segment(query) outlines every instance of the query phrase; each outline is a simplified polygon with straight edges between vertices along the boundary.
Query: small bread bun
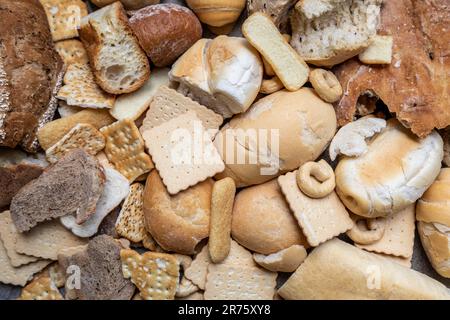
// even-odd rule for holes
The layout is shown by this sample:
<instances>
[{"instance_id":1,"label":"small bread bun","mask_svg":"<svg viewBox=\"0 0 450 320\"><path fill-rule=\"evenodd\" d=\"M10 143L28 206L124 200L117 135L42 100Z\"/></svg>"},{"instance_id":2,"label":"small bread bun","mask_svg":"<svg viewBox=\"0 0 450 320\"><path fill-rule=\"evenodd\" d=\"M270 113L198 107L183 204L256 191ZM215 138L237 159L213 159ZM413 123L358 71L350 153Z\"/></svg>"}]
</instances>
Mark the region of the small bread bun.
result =
<instances>
[{"instance_id":1,"label":"small bread bun","mask_svg":"<svg viewBox=\"0 0 450 320\"><path fill-rule=\"evenodd\" d=\"M443 156L443 142L438 133L434 131L424 139L419 139L394 119L387 121L387 127L379 134L373 137L368 143L368 150L359 157L343 157L339 162L335 171L336 179L336 191L347 208L358 215L370 218L386 216L400 211L420 198L425 191L433 182L439 173Z\"/></svg>"},{"instance_id":2,"label":"small bread bun","mask_svg":"<svg viewBox=\"0 0 450 320\"><path fill-rule=\"evenodd\" d=\"M189 255L194 253L196 245L203 239L209 236L210 210L213 181L209 179L198 184L173 196L168 193L157 171L153 170L148 176L144 192L144 202L143 207L146 226L147 230L155 240L164 250Z\"/></svg>"},{"instance_id":3,"label":"small bread bun","mask_svg":"<svg viewBox=\"0 0 450 320\"><path fill-rule=\"evenodd\" d=\"M298 224L288 206L276 180L273 180L260 185L247 188L239 192L236 197L233 210L232 225L232 237L239 243L248 249L265 255L277 252L297 244L305 246L309 246Z\"/></svg>"}]
</instances>

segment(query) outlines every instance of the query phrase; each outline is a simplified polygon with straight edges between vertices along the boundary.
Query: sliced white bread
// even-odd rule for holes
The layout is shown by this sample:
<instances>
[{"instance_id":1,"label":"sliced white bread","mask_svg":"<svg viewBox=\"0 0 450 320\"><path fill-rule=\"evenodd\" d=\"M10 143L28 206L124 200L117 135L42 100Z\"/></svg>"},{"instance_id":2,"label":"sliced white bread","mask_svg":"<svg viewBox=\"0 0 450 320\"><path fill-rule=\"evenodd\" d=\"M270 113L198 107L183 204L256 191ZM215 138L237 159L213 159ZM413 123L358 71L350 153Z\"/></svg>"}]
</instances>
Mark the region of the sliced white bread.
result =
<instances>
[{"instance_id":1,"label":"sliced white bread","mask_svg":"<svg viewBox=\"0 0 450 320\"><path fill-rule=\"evenodd\" d=\"M139 45L136 38L130 29L125 11L119 1L98 10L83 18L81 22L80 37L87 51L90 63L97 82L105 91L115 94L119 94L133 92L142 86L149 77L150 73L149 63L145 53Z\"/></svg>"},{"instance_id":2,"label":"sliced white bread","mask_svg":"<svg viewBox=\"0 0 450 320\"><path fill-rule=\"evenodd\" d=\"M320 66L332 66L340 63L352 57L357 55L370 45L373 36L375 36L379 22L380 8L383 0L300 0L296 5L291 17L292 33L291 45L293 46L303 59L312 64Z\"/></svg>"}]
</instances>

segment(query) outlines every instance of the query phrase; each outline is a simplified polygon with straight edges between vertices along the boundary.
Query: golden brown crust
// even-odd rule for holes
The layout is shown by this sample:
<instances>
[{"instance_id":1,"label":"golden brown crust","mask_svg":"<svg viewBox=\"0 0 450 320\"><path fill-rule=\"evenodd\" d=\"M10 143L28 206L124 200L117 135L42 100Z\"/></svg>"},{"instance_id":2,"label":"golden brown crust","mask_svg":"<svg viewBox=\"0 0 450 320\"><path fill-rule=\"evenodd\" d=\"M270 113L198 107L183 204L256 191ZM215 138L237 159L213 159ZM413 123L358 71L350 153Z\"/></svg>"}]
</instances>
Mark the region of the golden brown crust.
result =
<instances>
[{"instance_id":1,"label":"golden brown crust","mask_svg":"<svg viewBox=\"0 0 450 320\"><path fill-rule=\"evenodd\" d=\"M449 91L446 78L450 70L450 64L448 44L450 40L450 33L441 31L447 29L450 16L450 7L447 0L437 0L430 3L424 0L386 1L381 12L381 25L378 33L382 35L392 35L394 39L392 64L385 66L370 66L361 64L357 59L350 60L334 69L344 89L344 94L342 98L335 106L339 125L343 125L353 120L356 108L358 97L371 90L380 98L405 126L410 127L413 132L421 137L425 136L430 133L433 128L444 128L450 124Z\"/></svg>"}]
</instances>

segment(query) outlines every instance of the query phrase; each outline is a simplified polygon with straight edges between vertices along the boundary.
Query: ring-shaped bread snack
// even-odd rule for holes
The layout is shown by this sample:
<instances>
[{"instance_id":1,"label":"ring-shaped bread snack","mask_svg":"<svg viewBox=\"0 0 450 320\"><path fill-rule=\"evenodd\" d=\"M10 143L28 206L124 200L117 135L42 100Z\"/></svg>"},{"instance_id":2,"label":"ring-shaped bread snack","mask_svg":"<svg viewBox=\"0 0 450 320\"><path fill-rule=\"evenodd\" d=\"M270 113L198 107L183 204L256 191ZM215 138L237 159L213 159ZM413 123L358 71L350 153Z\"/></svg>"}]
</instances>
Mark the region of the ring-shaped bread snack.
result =
<instances>
[{"instance_id":1,"label":"ring-shaped bread snack","mask_svg":"<svg viewBox=\"0 0 450 320\"><path fill-rule=\"evenodd\" d=\"M353 228L347 231L347 235L357 244L371 244L379 240L383 237L385 231L386 225L386 218L378 218L368 219L357 215L353 215L351 219L355 222Z\"/></svg>"},{"instance_id":2,"label":"ring-shaped bread snack","mask_svg":"<svg viewBox=\"0 0 450 320\"><path fill-rule=\"evenodd\" d=\"M328 195L334 190L335 186L335 177L334 172L330 165L323 159L317 162L308 162L301 166L297 172L296 178L298 186L303 193L312 198L322 198Z\"/></svg>"},{"instance_id":3,"label":"ring-shaped bread snack","mask_svg":"<svg viewBox=\"0 0 450 320\"><path fill-rule=\"evenodd\" d=\"M341 98L343 92L342 87L339 81L333 73L330 71L318 68L310 72L309 80L316 92L321 98L327 102L331 103L335 102Z\"/></svg>"}]
</instances>

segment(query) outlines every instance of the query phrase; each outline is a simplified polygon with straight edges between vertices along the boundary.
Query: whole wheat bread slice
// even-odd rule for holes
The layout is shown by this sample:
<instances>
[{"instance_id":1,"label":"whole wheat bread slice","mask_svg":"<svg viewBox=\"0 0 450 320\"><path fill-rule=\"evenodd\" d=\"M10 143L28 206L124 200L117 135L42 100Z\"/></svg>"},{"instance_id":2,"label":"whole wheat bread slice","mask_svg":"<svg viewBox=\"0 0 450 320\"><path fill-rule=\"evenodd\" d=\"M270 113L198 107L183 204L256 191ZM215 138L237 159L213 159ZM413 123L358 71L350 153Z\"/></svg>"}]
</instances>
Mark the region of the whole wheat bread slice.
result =
<instances>
[{"instance_id":1,"label":"whole wheat bread slice","mask_svg":"<svg viewBox=\"0 0 450 320\"><path fill-rule=\"evenodd\" d=\"M96 158L90 155L81 149L75 149L66 155L53 165L47 168L37 179L33 180L22 188L12 199L10 209L12 219L16 227L19 232L24 232L29 230L41 222L70 214L76 212L79 221L85 221L95 212L96 204L103 190L105 177L101 166Z\"/></svg>"},{"instance_id":2,"label":"whole wheat bread slice","mask_svg":"<svg viewBox=\"0 0 450 320\"><path fill-rule=\"evenodd\" d=\"M82 19L79 34L88 54L89 60L98 85L104 90L109 93L116 94L128 93L136 90L142 86L149 77L150 73L149 63L146 54L141 48L136 38L128 25L128 19L121 3L117 1L90 14Z\"/></svg>"}]
</instances>

